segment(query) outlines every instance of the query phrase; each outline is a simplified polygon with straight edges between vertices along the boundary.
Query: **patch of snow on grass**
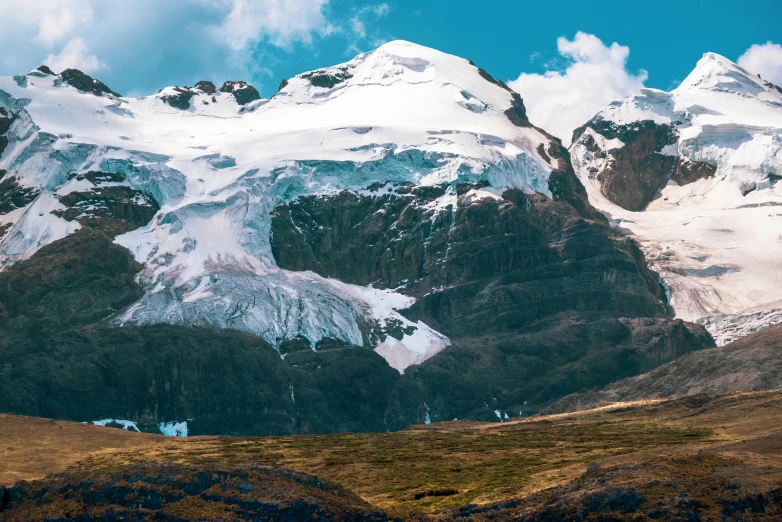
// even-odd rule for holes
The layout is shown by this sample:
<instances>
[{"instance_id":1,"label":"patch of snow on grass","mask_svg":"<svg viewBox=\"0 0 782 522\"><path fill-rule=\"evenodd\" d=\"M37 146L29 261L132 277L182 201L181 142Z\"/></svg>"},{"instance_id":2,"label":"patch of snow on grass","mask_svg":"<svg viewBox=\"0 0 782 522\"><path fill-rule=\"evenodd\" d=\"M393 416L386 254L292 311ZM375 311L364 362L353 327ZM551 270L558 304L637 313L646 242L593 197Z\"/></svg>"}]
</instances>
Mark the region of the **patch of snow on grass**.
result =
<instances>
[{"instance_id":1,"label":"patch of snow on grass","mask_svg":"<svg viewBox=\"0 0 782 522\"><path fill-rule=\"evenodd\" d=\"M159 430L164 436L177 437L187 437L188 433L188 428L187 421L183 421L179 422L175 421L169 422L160 422L158 425Z\"/></svg>"},{"instance_id":2,"label":"patch of snow on grass","mask_svg":"<svg viewBox=\"0 0 782 522\"><path fill-rule=\"evenodd\" d=\"M141 433L137 426L137 423L133 421L117 419L104 419L100 420L92 421L92 424L99 426L106 426L113 423L122 426L122 429L126 431L132 431L130 430Z\"/></svg>"}]
</instances>

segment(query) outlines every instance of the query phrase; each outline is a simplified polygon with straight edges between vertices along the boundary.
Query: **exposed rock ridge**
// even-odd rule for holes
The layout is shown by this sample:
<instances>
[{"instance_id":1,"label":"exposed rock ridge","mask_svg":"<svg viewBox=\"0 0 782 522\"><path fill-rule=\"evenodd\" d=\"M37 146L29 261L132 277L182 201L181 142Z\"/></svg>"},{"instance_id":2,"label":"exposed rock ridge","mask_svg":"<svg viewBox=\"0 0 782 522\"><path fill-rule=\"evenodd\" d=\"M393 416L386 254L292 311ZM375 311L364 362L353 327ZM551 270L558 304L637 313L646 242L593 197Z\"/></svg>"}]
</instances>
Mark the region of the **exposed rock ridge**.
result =
<instances>
[{"instance_id":1,"label":"exposed rock ridge","mask_svg":"<svg viewBox=\"0 0 782 522\"><path fill-rule=\"evenodd\" d=\"M573 141L582 145L585 150L582 159L591 163L588 169L589 175L599 183L601 192L612 202L630 211L642 211L658 194L670 180L681 186L716 174L716 166L702 161L693 161L677 153L678 135L675 124L660 124L648 119L620 126L609 120L595 118L574 132ZM596 141L596 134L603 138ZM586 133L587 128L593 132Z\"/></svg>"},{"instance_id":2,"label":"exposed rock ridge","mask_svg":"<svg viewBox=\"0 0 782 522\"><path fill-rule=\"evenodd\" d=\"M275 209L272 225L273 252L279 266L293 270L310 270L327 277L401 291L418 299L406 315L415 320L421 320L447 335L455 345L405 374L403 382L419 390L422 398L403 407L414 409L393 413L424 422L424 410L431 420L468 416L492 421L496 410L516 415L534 410L567 390L593 386L614 375L645 371L690 351L714 345L703 328L665 318L664 292L656 276L646 269L642 255L631 241L615 238L604 221L585 219L569 201L586 204L588 217L594 212L576 191L558 201L511 190L499 195L488 192L486 186L462 184L452 194L447 187L378 186L370 188L365 196L343 191L335 196L303 197ZM532 381L519 386L519 376L531 371L530 358L539 358ZM512 375L517 379L494 388L494 383ZM584 344L592 346L588 355L575 348ZM547 346L554 337L560 340L558 349ZM388 334L401 341L404 332ZM623 363L607 366L609 358Z\"/></svg>"},{"instance_id":3,"label":"exposed rock ridge","mask_svg":"<svg viewBox=\"0 0 782 522\"><path fill-rule=\"evenodd\" d=\"M249 84L243 81L226 81L219 89L220 92L233 94L236 100L239 105L245 105L261 98L256 88Z\"/></svg>"},{"instance_id":4,"label":"exposed rock ridge","mask_svg":"<svg viewBox=\"0 0 782 522\"><path fill-rule=\"evenodd\" d=\"M119 97L121 95L111 89L104 83L88 75L77 69L65 69L58 76L66 83L83 92L89 92L97 96L101 96L105 93Z\"/></svg>"},{"instance_id":5,"label":"exposed rock ridge","mask_svg":"<svg viewBox=\"0 0 782 522\"><path fill-rule=\"evenodd\" d=\"M701 394L716 395L748 391L762 391L782 388L782 325L775 325L745 337L730 344L689 354L642 375L612 383L602 390L572 395L559 400L546 411L553 413L582 410L599 407L610 403L655 398L676 398Z\"/></svg>"},{"instance_id":6,"label":"exposed rock ridge","mask_svg":"<svg viewBox=\"0 0 782 522\"><path fill-rule=\"evenodd\" d=\"M212 81L203 80L196 83L194 87L183 87L175 86L161 89L160 99L172 107L182 110L189 110L195 97L200 99L200 103L206 105L217 102L216 93L231 94L241 108L261 98L256 88L243 81L226 81L218 90Z\"/></svg>"}]
</instances>

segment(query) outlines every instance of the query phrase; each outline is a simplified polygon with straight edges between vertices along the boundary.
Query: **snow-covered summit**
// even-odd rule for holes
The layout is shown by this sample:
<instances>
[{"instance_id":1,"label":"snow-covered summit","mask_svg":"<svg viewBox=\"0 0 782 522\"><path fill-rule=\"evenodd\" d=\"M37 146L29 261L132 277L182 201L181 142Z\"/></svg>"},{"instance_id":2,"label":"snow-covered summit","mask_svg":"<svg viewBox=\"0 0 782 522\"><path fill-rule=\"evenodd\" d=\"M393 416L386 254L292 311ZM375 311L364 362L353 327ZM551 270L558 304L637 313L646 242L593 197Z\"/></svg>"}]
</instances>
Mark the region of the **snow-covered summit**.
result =
<instances>
[{"instance_id":1,"label":"snow-covered summit","mask_svg":"<svg viewBox=\"0 0 782 522\"><path fill-rule=\"evenodd\" d=\"M660 123L686 124L690 127L730 123L744 125L776 127L780 125L780 113L782 109L782 89L745 70L726 58L714 53L706 53L693 70L678 87L670 92L653 89L642 89L641 93L612 103L594 117L609 120L619 124L625 124L643 120L650 120Z\"/></svg>"},{"instance_id":2,"label":"snow-covered summit","mask_svg":"<svg viewBox=\"0 0 782 522\"><path fill-rule=\"evenodd\" d=\"M706 322L720 344L782 319L782 277L782 243L779 236L782 214L774 210L782 205L782 118L782 90L716 53L706 53L686 79L671 93L647 88L637 95L610 104L580 130L570 150L574 165L595 206L611 215L619 227L634 234L642 242L652 266L660 272L672 292L671 303L679 317ZM628 183L653 188L642 212L629 212L617 192ZM654 171L663 176L643 178Z\"/></svg>"},{"instance_id":3,"label":"snow-covered summit","mask_svg":"<svg viewBox=\"0 0 782 522\"><path fill-rule=\"evenodd\" d=\"M118 319L118 323L173 323L237 328L260 335L275 346L291 337L303 336L313 344L327 336L360 346L365 341L359 324L395 321L413 332L381 351L399 369L426 359L447 345L449 340L423 323L412 323L396 311L411 306L413 299L400 293L346 284L310 273L278 269L270 248L271 214L274 208L303 195L332 194L346 189L358 193L379 182L454 186L458 182L483 182L491 186L481 194L494 196L490 189L516 188L551 196L547 180L559 161L546 153L550 138L524 122L523 105L518 95L466 60L407 42L396 41L340 65L295 76L271 99L240 103L248 88L239 82L214 92L205 84L191 88L167 88L149 97L127 98L105 93L88 94L44 72L0 79L0 107L8 116L7 145L0 152L0 167L13 189L28 195L23 204L0 216L0 266L24 260L43 246L80 229L80 221L64 219L62 198L73 192L94 190L82 174L96 171L118 175L112 185L124 185L152 196L161 209L147 226L116 237L116 242L127 247L144 267L139 279L147 293ZM456 204L450 191L443 199L443 209Z\"/></svg>"},{"instance_id":4,"label":"snow-covered summit","mask_svg":"<svg viewBox=\"0 0 782 522\"><path fill-rule=\"evenodd\" d=\"M770 90L759 77L750 73L728 59L716 53L708 52L697 63L694 69L673 92L681 92L696 89L742 94L751 96L755 96Z\"/></svg>"},{"instance_id":5,"label":"snow-covered summit","mask_svg":"<svg viewBox=\"0 0 782 522\"><path fill-rule=\"evenodd\" d=\"M478 69L464 59L405 41L392 41L369 53L363 54L344 64L301 74L289 80L287 85L277 96L277 103L282 105L310 103L321 104L328 102L332 111L339 112L346 108L342 115L355 122L356 116L378 125L397 125L424 124L429 121L447 122L452 130L474 131L492 126L499 128L507 126L502 112L510 107L512 95L508 90L483 78ZM456 105L466 110L455 110ZM345 95L347 99L335 101Z\"/></svg>"}]
</instances>

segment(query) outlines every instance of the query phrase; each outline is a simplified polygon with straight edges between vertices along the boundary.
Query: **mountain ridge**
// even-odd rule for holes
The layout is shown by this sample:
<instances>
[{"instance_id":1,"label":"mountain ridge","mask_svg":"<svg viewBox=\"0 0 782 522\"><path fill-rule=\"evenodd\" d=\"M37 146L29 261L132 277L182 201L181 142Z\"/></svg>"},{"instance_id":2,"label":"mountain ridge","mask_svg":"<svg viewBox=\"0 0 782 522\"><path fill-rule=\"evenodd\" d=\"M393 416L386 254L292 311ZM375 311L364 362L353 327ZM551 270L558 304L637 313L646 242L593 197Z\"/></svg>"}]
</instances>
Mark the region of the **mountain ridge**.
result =
<instances>
[{"instance_id":1,"label":"mountain ridge","mask_svg":"<svg viewBox=\"0 0 782 522\"><path fill-rule=\"evenodd\" d=\"M681 85L669 92L649 89L608 106L575 132L571 152L576 172L588 191L591 203L610 217L616 229L637 239L653 269L660 274L670 292L670 302L679 317L706 325L719 344L725 344L781 320L782 288L777 277L782 243L774 232L778 228L779 214L772 209L782 204L779 181L782 170L782 91L716 53L706 53Z\"/></svg>"}]
</instances>

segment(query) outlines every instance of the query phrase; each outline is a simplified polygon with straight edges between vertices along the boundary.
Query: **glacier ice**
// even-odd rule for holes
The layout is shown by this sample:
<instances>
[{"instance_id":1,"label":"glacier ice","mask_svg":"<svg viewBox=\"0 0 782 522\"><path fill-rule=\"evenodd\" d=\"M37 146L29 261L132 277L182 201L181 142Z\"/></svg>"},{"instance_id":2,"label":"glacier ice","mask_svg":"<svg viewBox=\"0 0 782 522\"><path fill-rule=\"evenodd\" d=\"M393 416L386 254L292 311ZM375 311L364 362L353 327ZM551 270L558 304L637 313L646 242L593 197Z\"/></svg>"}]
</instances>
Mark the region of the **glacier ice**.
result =
<instances>
[{"instance_id":1,"label":"glacier ice","mask_svg":"<svg viewBox=\"0 0 782 522\"><path fill-rule=\"evenodd\" d=\"M66 222L51 213L58 209L57 197L78 188L68 175L93 170L124 174L124 184L152 195L161 209L148 225L117 237L115 241L128 249L144 267L137 279L145 291L143 297L115 319L117 324L173 323L233 328L257 334L276 346L289 337L305 337L314 346L326 336L360 346L367 342L359 324L395 321L414 332L399 339L388 338L375 348L398 371L427 359L450 344L447 338L422 323L408 320L399 311L411 306L413 299L395 291L352 285L311 273L282 270L276 264L270 249L271 213L275 207L304 195L324 195L346 190L362 193L375 182L410 182L420 185L453 185L464 181L489 183L471 197L492 197L509 187L551 196L547 179L558 161L541 152L550 139L534 127L517 127L504 113L514 105L512 94L497 82L489 81L467 60L398 40L341 65L295 76L272 100L258 100L250 107L239 106L232 94L195 92L187 111L172 108L162 98L167 91L138 99L86 95L48 75L28 75L22 80L0 77L0 103L21 115L15 124L13 143L0 159L0 168L13 170L25 186L39 187L43 192L29 207L0 219L12 228L0 241L0 267L28 258L39 248L78 230L78 223Z\"/></svg>"}]
</instances>

